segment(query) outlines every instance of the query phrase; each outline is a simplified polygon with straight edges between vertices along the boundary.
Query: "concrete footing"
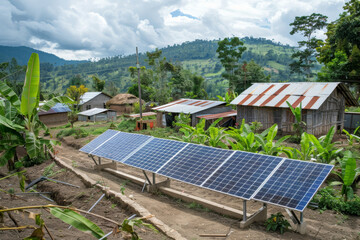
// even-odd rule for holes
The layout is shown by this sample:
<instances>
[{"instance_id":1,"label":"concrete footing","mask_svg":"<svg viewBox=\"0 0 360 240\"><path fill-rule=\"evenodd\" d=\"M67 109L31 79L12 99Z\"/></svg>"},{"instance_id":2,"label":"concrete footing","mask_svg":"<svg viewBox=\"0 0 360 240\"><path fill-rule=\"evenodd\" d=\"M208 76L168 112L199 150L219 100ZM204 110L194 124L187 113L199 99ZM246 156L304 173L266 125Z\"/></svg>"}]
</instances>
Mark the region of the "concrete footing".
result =
<instances>
[{"instance_id":1,"label":"concrete footing","mask_svg":"<svg viewBox=\"0 0 360 240\"><path fill-rule=\"evenodd\" d=\"M117 166L116 162L110 162L112 163L108 163L99 165L94 165L94 170L102 170L106 168L111 168L109 169L117 170Z\"/></svg>"},{"instance_id":2,"label":"concrete footing","mask_svg":"<svg viewBox=\"0 0 360 240\"><path fill-rule=\"evenodd\" d=\"M290 223L291 226L293 230L301 234L306 234L307 227L307 223L305 221L300 224L295 224L291 222Z\"/></svg>"},{"instance_id":3,"label":"concrete footing","mask_svg":"<svg viewBox=\"0 0 360 240\"><path fill-rule=\"evenodd\" d=\"M261 208L260 209L245 220L242 220L240 223L240 228L242 229L248 227L251 223L256 222L265 222L267 219L267 208L268 207L264 206Z\"/></svg>"},{"instance_id":4,"label":"concrete footing","mask_svg":"<svg viewBox=\"0 0 360 240\"><path fill-rule=\"evenodd\" d=\"M170 187L170 179L169 179L165 180L165 181L150 185L147 185L147 191L151 193L157 193L161 192L161 187Z\"/></svg>"}]
</instances>

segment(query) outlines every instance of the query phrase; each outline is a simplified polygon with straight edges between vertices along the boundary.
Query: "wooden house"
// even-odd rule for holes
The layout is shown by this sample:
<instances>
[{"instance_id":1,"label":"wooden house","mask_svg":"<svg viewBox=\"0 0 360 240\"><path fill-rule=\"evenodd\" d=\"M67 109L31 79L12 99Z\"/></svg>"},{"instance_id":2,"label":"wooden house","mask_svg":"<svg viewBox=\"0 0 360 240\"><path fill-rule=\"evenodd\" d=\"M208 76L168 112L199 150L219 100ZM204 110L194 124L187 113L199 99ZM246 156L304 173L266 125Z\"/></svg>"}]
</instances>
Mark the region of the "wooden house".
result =
<instances>
[{"instance_id":1,"label":"wooden house","mask_svg":"<svg viewBox=\"0 0 360 240\"><path fill-rule=\"evenodd\" d=\"M158 112L157 119L157 126L172 126L172 122L174 121L175 116L181 113L189 114L191 119L191 125L194 126L199 122L198 116L206 114L213 114L231 111L231 107L226 105L226 103L221 101L204 100L192 99L180 99L151 109Z\"/></svg>"},{"instance_id":2,"label":"wooden house","mask_svg":"<svg viewBox=\"0 0 360 240\"><path fill-rule=\"evenodd\" d=\"M61 103L57 103L49 110L45 112L46 111L39 111L38 114L40 121L44 123L44 124L48 126L59 125L64 124L68 122L68 112L70 112L71 111L69 107L66 105Z\"/></svg>"},{"instance_id":3,"label":"wooden house","mask_svg":"<svg viewBox=\"0 0 360 240\"><path fill-rule=\"evenodd\" d=\"M107 101L106 105L108 108L116 111L118 115L120 115L126 113L132 113L134 110L134 105L135 103L139 103L139 98L131 94L125 93L121 94L119 94ZM142 104L145 104L145 101L142 100Z\"/></svg>"},{"instance_id":4,"label":"wooden house","mask_svg":"<svg viewBox=\"0 0 360 240\"><path fill-rule=\"evenodd\" d=\"M255 83L230 103L237 106L237 121L244 119L248 123L256 121L261 122L264 129L268 128L274 124L278 124L279 130L284 133L292 133L295 119L290 109L287 104L288 101L294 108L302 106L302 119L306 124L306 132L317 136L326 134L331 127L335 126L337 130L342 130L344 126L344 114L345 106L357 106L358 104L354 97L344 83L334 82L290 82L286 83Z\"/></svg>"},{"instance_id":5,"label":"wooden house","mask_svg":"<svg viewBox=\"0 0 360 240\"><path fill-rule=\"evenodd\" d=\"M80 104L80 111L83 111L88 110L94 108L106 108L106 102L110 100L111 98L111 96L107 94L100 92L87 92L81 97L80 101L79 106Z\"/></svg>"}]
</instances>

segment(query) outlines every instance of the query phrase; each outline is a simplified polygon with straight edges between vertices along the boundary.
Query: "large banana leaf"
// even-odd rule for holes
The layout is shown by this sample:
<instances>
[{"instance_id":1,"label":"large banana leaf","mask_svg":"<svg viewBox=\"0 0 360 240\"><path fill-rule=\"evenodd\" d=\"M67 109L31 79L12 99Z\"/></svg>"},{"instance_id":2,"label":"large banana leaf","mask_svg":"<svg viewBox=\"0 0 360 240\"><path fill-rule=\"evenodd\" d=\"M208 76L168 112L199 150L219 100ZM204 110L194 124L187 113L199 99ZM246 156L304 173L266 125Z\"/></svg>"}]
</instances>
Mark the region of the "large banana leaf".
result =
<instances>
[{"instance_id":1,"label":"large banana leaf","mask_svg":"<svg viewBox=\"0 0 360 240\"><path fill-rule=\"evenodd\" d=\"M34 133L30 131L26 131L25 134L25 144L27 152L30 158L40 157L39 156L40 154L44 154L42 152L42 146L41 142L37 138Z\"/></svg>"},{"instance_id":2,"label":"large banana leaf","mask_svg":"<svg viewBox=\"0 0 360 240\"><path fill-rule=\"evenodd\" d=\"M95 238L99 239L105 235L103 231L94 223L88 219L77 213L69 209L63 209L57 208L53 207L55 208L50 208L50 210L51 214L60 219L66 223L69 224L77 229L86 233L91 233Z\"/></svg>"},{"instance_id":3,"label":"large banana leaf","mask_svg":"<svg viewBox=\"0 0 360 240\"><path fill-rule=\"evenodd\" d=\"M8 119L13 121L17 116L18 118L18 109L15 108L9 101L5 101L5 103L4 116Z\"/></svg>"},{"instance_id":4,"label":"large banana leaf","mask_svg":"<svg viewBox=\"0 0 360 240\"><path fill-rule=\"evenodd\" d=\"M13 106L19 110L20 110L20 104L21 104L19 99L15 92L5 83L1 81L0 82L0 95L1 95L10 102Z\"/></svg>"},{"instance_id":5,"label":"large banana leaf","mask_svg":"<svg viewBox=\"0 0 360 240\"><path fill-rule=\"evenodd\" d=\"M24 127L16 124L12 122L12 121L5 117L1 115L0 116L0 125L2 125L8 128L18 131L20 131L24 129Z\"/></svg>"},{"instance_id":6,"label":"large banana leaf","mask_svg":"<svg viewBox=\"0 0 360 240\"><path fill-rule=\"evenodd\" d=\"M20 109L21 113L29 119L31 119L31 117L34 111L38 106L39 97L40 75L40 68L39 57L37 53L32 53L32 54L28 62L27 70L26 73L25 80L22 93Z\"/></svg>"},{"instance_id":7,"label":"large banana leaf","mask_svg":"<svg viewBox=\"0 0 360 240\"><path fill-rule=\"evenodd\" d=\"M345 154L343 161L344 161L344 164L342 164L342 169L343 179L344 185L349 186L350 186L353 184L356 173L355 168L356 170L356 161L355 159L349 151L346 151Z\"/></svg>"}]
</instances>

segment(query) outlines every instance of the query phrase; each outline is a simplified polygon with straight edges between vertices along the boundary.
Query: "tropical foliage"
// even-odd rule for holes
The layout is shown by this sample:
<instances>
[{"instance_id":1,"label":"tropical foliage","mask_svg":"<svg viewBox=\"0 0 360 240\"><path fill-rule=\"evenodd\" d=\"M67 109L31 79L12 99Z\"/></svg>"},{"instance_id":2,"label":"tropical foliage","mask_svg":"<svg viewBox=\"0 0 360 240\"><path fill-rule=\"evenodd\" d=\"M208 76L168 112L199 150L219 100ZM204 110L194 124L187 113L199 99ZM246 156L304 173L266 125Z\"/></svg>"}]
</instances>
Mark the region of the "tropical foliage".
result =
<instances>
[{"instance_id":1,"label":"tropical foliage","mask_svg":"<svg viewBox=\"0 0 360 240\"><path fill-rule=\"evenodd\" d=\"M28 64L21 99L21 101L14 91L4 82L0 82L0 95L5 99L0 102L0 129L2 133L0 144L0 151L4 151L0 157L0 167L9 162L9 168L14 167L14 161L17 161L16 147L20 146L26 149L27 156L17 163L27 165L39 162L48 157L48 151L52 150L53 145L59 143L55 141L43 138L39 136L40 130L48 132L48 128L40 121L37 113L40 111L48 111L54 104L62 102L71 102L70 98L62 96L55 97L48 101L43 105L39 107L40 95L40 81L39 56L35 53L31 55Z\"/></svg>"}]
</instances>

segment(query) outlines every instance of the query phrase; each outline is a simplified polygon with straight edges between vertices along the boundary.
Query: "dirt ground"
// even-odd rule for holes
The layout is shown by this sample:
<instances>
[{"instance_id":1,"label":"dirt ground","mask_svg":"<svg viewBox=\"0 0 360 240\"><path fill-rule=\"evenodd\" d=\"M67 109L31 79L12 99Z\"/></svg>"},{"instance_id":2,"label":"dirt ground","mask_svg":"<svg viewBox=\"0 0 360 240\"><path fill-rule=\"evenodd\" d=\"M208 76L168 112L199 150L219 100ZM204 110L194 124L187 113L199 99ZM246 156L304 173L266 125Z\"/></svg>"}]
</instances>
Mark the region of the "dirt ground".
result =
<instances>
[{"instance_id":1,"label":"dirt ground","mask_svg":"<svg viewBox=\"0 0 360 240\"><path fill-rule=\"evenodd\" d=\"M71 172L61 168L56 165L51 170L56 174L50 178L66 182L78 186L78 188L48 181L42 181L35 186L35 190L43 192L52 192L44 195L56 201L52 202L37 195L18 195L14 198L8 194L0 192L0 205L8 208L12 207L42 205L55 204L75 207L87 211L100 197L103 193L97 188L86 188L82 181ZM45 223L54 239L94 239L92 235L84 233L74 228L69 229L69 225L55 217L45 210L31 209L30 211L36 213L40 213ZM121 208L113 201L104 197L93 209L91 212L119 222L132 215L133 213ZM15 230L0 231L0 239L22 239L31 235L33 229L27 229L19 232ZM34 180L42 175L45 167L51 164L53 161L48 161L40 165L32 167L26 169L27 182ZM15 194L20 192L19 183L17 175L0 181L0 188L4 190L14 189ZM136 231L142 239L169 239L161 233L156 233L146 228L136 228ZM88 215L87 217L101 228L105 234L113 230L114 224L98 218ZM27 225L37 226L33 219L29 219L27 214L11 213L20 226ZM14 223L5 213L4 220L4 225L8 227L14 227ZM7 168L0 168L0 177L7 175ZM117 237L113 236L108 237L108 239L119 239L119 234ZM45 239L50 239L49 235L45 232Z\"/></svg>"},{"instance_id":2,"label":"dirt ground","mask_svg":"<svg viewBox=\"0 0 360 240\"><path fill-rule=\"evenodd\" d=\"M275 233L267 232L263 224L256 223L245 229L239 229L239 219L234 219L226 217L192 204L185 203L177 199L173 199L164 195L156 195L144 192L141 192L141 186L127 182L125 188L125 194L131 197L138 203L147 209L158 218L171 227L179 232L183 236L188 239L222 239L220 238L200 238L198 234L211 233L217 234L226 233L230 230L233 233L226 239L339 239L360 239L360 218L338 214L331 211L325 211L321 213L317 210L312 210L308 208L304 211L304 218L307 223L307 234L303 235L290 231L282 235ZM93 169L94 162L85 154L78 151L77 149L91 140L93 137L82 139L75 139L71 136L64 139L66 143L56 148L57 156L80 171L97 181L101 181L115 191L119 191L121 185L127 181L118 178L108 173L95 171ZM177 190L238 209L242 210L242 200L237 198L215 192L173 180L171 180L171 187ZM118 164L118 170L143 178L142 171L122 164ZM284 216L288 216L283 208L268 205L268 216L273 213L282 212ZM248 204L248 210L251 214L261 207L261 203L250 201ZM158 181L163 180L159 175Z\"/></svg>"}]
</instances>

